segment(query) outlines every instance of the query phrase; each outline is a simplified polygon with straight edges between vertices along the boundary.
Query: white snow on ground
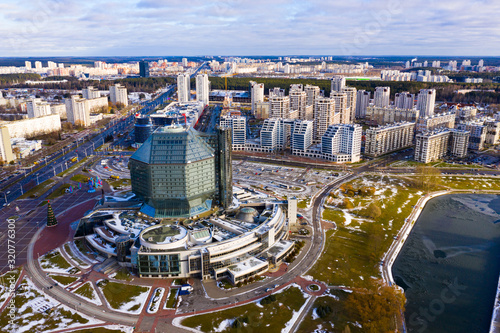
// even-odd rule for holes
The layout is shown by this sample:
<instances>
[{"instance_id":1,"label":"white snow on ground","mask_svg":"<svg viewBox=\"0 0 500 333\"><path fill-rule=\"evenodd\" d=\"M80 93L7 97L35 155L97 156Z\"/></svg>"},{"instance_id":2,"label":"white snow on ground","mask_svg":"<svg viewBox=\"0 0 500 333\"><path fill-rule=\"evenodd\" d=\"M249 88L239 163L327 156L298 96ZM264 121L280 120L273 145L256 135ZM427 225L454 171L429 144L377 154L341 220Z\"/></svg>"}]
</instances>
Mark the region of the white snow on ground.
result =
<instances>
[{"instance_id":1,"label":"white snow on ground","mask_svg":"<svg viewBox=\"0 0 500 333\"><path fill-rule=\"evenodd\" d=\"M154 291L149 303L147 310L148 313L155 313L158 311L161 300L163 297L165 290L164 288L156 288ZM160 292L158 296L154 296L158 293L156 292Z\"/></svg>"},{"instance_id":2,"label":"white snow on ground","mask_svg":"<svg viewBox=\"0 0 500 333\"><path fill-rule=\"evenodd\" d=\"M224 331L228 328L232 326L232 325L235 320L236 319L224 319L219 325L219 327L215 328L214 327L214 332L220 332Z\"/></svg>"},{"instance_id":3,"label":"white snow on ground","mask_svg":"<svg viewBox=\"0 0 500 333\"><path fill-rule=\"evenodd\" d=\"M68 261L68 263L71 267L64 269L54 265L54 264L44 259L47 254L37 259L39 260L40 267L46 272L53 273L59 273L68 274L70 270L74 269L76 267L72 266ZM63 255L61 253L59 249L60 248L58 248L54 250L48 253L48 254L57 253L67 262ZM48 268L44 268L42 265L44 264L48 264L49 266Z\"/></svg>"},{"instance_id":4,"label":"white snow on ground","mask_svg":"<svg viewBox=\"0 0 500 333\"><path fill-rule=\"evenodd\" d=\"M347 209L344 209L343 211L345 220L344 225L347 226L352 222L352 215L350 214L349 213Z\"/></svg>"},{"instance_id":5,"label":"white snow on ground","mask_svg":"<svg viewBox=\"0 0 500 333\"><path fill-rule=\"evenodd\" d=\"M25 277L23 280L24 286L20 293L26 299L30 298L28 301L16 310L16 321L22 320L22 326L15 324L9 324L1 328L3 332L14 332L18 333L29 332L31 333L40 332L41 327L45 322L45 318L36 321L29 319L36 314L41 313L49 309L54 308L53 312L50 312L56 315L51 317L55 319L56 328L50 331L44 330L43 332L49 332L63 329L76 328L82 326L103 324L104 322L94 319L81 313L78 313L81 317L87 320L87 322L83 324L73 321L73 319L60 317L59 309L63 309L74 314L78 312L73 309L61 304L53 299L35 286L29 278ZM31 310L27 313L24 313L28 310Z\"/></svg>"},{"instance_id":6,"label":"white snow on ground","mask_svg":"<svg viewBox=\"0 0 500 333\"><path fill-rule=\"evenodd\" d=\"M87 282L85 283L76 289L75 290L75 291L84 286L85 285L90 284L91 287L93 291L92 295L92 299L90 299L81 295L77 293L73 292L72 293L79 297L92 303L100 306L102 303L92 283L91 282Z\"/></svg>"},{"instance_id":7,"label":"white snow on ground","mask_svg":"<svg viewBox=\"0 0 500 333\"><path fill-rule=\"evenodd\" d=\"M133 333L134 329L133 327L118 325L108 325L102 327L112 330L120 330L124 333Z\"/></svg>"},{"instance_id":8,"label":"white snow on ground","mask_svg":"<svg viewBox=\"0 0 500 333\"><path fill-rule=\"evenodd\" d=\"M306 276L302 276L302 278L309 281L313 281L313 277L309 275L304 275Z\"/></svg>"},{"instance_id":9,"label":"white snow on ground","mask_svg":"<svg viewBox=\"0 0 500 333\"><path fill-rule=\"evenodd\" d=\"M397 211L397 214L401 214L402 213L402 209L399 207Z\"/></svg>"},{"instance_id":10,"label":"white snow on ground","mask_svg":"<svg viewBox=\"0 0 500 333\"><path fill-rule=\"evenodd\" d=\"M317 308L314 308L312 314L312 320L315 320L319 318L319 315L317 313Z\"/></svg>"}]
</instances>

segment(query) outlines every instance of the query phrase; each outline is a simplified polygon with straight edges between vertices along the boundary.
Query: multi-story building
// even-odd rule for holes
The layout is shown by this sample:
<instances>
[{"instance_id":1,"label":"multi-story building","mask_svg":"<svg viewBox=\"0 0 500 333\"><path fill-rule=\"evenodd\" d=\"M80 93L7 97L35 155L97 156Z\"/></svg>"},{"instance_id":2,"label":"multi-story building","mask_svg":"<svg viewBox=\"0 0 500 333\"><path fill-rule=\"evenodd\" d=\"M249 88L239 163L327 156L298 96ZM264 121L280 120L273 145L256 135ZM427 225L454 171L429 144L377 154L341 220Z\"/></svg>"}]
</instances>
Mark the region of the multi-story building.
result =
<instances>
[{"instance_id":1,"label":"multi-story building","mask_svg":"<svg viewBox=\"0 0 500 333\"><path fill-rule=\"evenodd\" d=\"M415 95L408 92L403 92L401 93L396 93L395 96L394 106L397 108L402 109L413 109L414 105L415 97Z\"/></svg>"},{"instance_id":2,"label":"multi-story building","mask_svg":"<svg viewBox=\"0 0 500 333\"><path fill-rule=\"evenodd\" d=\"M335 99L323 97L319 97L315 99L314 117L314 121L313 140L316 142L320 142L323 135L331 124L340 123L340 114L335 112L336 110L336 103Z\"/></svg>"},{"instance_id":3,"label":"multi-story building","mask_svg":"<svg viewBox=\"0 0 500 333\"><path fill-rule=\"evenodd\" d=\"M349 110L350 110L349 123L353 123L355 119L356 115L357 91L357 89L353 87L345 87L341 89L347 96L347 101L346 105Z\"/></svg>"},{"instance_id":4,"label":"multi-story building","mask_svg":"<svg viewBox=\"0 0 500 333\"><path fill-rule=\"evenodd\" d=\"M404 148L411 146L413 142L413 137L415 124L410 122L400 122L374 128L370 128L366 130L366 134L365 153L366 155L375 157L395 151Z\"/></svg>"},{"instance_id":5,"label":"multi-story building","mask_svg":"<svg viewBox=\"0 0 500 333\"><path fill-rule=\"evenodd\" d=\"M67 119L67 115L66 106L65 104L53 104L50 106L51 110L51 114L58 115L59 115L61 119Z\"/></svg>"},{"instance_id":6,"label":"multi-story building","mask_svg":"<svg viewBox=\"0 0 500 333\"><path fill-rule=\"evenodd\" d=\"M348 108L348 98L347 93L343 92L338 92L332 91L329 98L335 101L335 113L340 115L340 118L339 123L344 124L349 124L351 121L350 116L351 118L351 111L349 106Z\"/></svg>"},{"instance_id":7,"label":"multi-story building","mask_svg":"<svg viewBox=\"0 0 500 333\"><path fill-rule=\"evenodd\" d=\"M361 148L362 128L360 125L352 124L336 124L328 127L327 131L324 134L321 139L321 151L324 157L335 162L344 163L354 163L359 161L361 156Z\"/></svg>"},{"instance_id":8,"label":"multi-story building","mask_svg":"<svg viewBox=\"0 0 500 333\"><path fill-rule=\"evenodd\" d=\"M378 107L388 107L390 103L390 87L376 87L374 94L374 105Z\"/></svg>"},{"instance_id":9,"label":"multi-story building","mask_svg":"<svg viewBox=\"0 0 500 333\"><path fill-rule=\"evenodd\" d=\"M50 104L45 101L43 101L39 98L35 98L27 101L27 108L28 118L35 118L43 116L50 115L51 111Z\"/></svg>"},{"instance_id":10,"label":"multi-story building","mask_svg":"<svg viewBox=\"0 0 500 333\"><path fill-rule=\"evenodd\" d=\"M90 121L90 109L88 105L88 100L81 98L77 95L72 95L70 99L65 99L68 121L72 124L85 127L90 126L91 122Z\"/></svg>"},{"instance_id":11,"label":"multi-story building","mask_svg":"<svg viewBox=\"0 0 500 333\"><path fill-rule=\"evenodd\" d=\"M127 108L128 104L128 98L127 89L123 86L119 84L115 84L117 85L111 86L110 87L109 92L110 90L110 101L114 104L120 103Z\"/></svg>"},{"instance_id":12,"label":"multi-story building","mask_svg":"<svg viewBox=\"0 0 500 333\"><path fill-rule=\"evenodd\" d=\"M313 121L307 120L299 120L301 121L296 121L291 136L291 153L294 154L305 152L313 143Z\"/></svg>"},{"instance_id":13,"label":"multi-story building","mask_svg":"<svg viewBox=\"0 0 500 333\"><path fill-rule=\"evenodd\" d=\"M269 99L270 111L269 118L283 118L287 119L292 118L298 118L298 111L290 112L290 97L285 95L285 90L279 88L275 88L269 91Z\"/></svg>"},{"instance_id":14,"label":"multi-story building","mask_svg":"<svg viewBox=\"0 0 500 333\"><path fill-rule=\"evenodd\" d=\"M30 70L32 69L32 65L31 61L25 61L25 66L26 70Z\"/></svg>"},{"instance_id":15,"label":"multi-story building","mask_svg":"<svg viewBox=\"0 0 500 333\"><path fill-rule=\"evenodd\" d=\"M0 121L0 127L6 127L9 132L10 138L27 138L59 131L61 130L61 123L59 115L55 114L44 116L36 118L29 119L25 119L14 121Z\"/></svg>"},{"instance_id":16,"label":"multi-story building","mask_svg":"<svg viewBox=\"0 0 500 333\"><path fill-rule=\"evenodd\" d=\"M42 62L38 61L35 61L35 70L42 70L43 67Z\"/></svg>"},{"instance_id":17,"label":"multi-story building","mask_svg":"<svg viewBox=\"0 0 500 333\"><path fill-rule=\"evenodd\" d=\"M416 132L425 132L432 131L438 128L455 128L455 114L451 113L443 113L441 114L434 114L430 116L423 117L419 117L417 121L416 128Z\"/></svg>"},{"instance_id":18,"label":"multi-story building","mask_svg":"<svg viewBox=\"0 0 500 333\"><path fill-rule=\"evenodd\" d=\"M435 104L436 96L436 90L434 89L421 89L418 95L417 104L417 109L418 109L420 113L420 117L428 117L433 115L434 113Z\"/></svg>"},{"instance_id":19,"label":"multi-story building","mask_svg":"<svg viewBox=\"0 0 500 333\"><path fill-rule=\"evenodd\" d=\"M496 145L500 143L500 121L492 120L486 120L485 123L486 128L486 132L485 143L487 144Z\"/></svg>"},{"instance_id":20,"label":"multi-story building","mask_svg":"<svg viewBox=\"0 0 500 333\"><path fill-rule=\"evenodd\" d=\"M389 107L384 107L384 108L373 106L369 106L367 109L365 118L368 124L373 126L377 126L389 124L397 122L417 122L419 114L418 110L414 109L400 109Z\"/></svg>"},{"instance_id":21,"label":"multi-story building","mask_svg":"<svg viewBox=\"0 0 500 333\"><path fill-rule=\"evenodd\" d=\"M189 101L190 99L190 75L186 73L179 73L177 77L177 88L178 102L180 103L184 103Z\"/></svg>"},{"instance_id":22,"label":"multi-story building","mask_svg":"<svg viewBox=\"0 0 500 333\"><path fill-rule=\"evenodd\" d=\"M6 127L0 127L0 160L4 162L5 163L9 163L14 160L15 160L15 156L13 154L11 144L11 139L8 128Z\"/></svg>"},{"instance_id":23,"label":"multi-story building","mask_svg":"<svg viewBox=\"0 0 500 333\"><path fill-rule=\"evenodd\" d=\"M246 125L246 118L242 116L222 116L220 119L220 127L224 127L232 129L232 150L244 150L246 141L246 134L247 130Z\"/></svg>"},{"instance_id":24,"label":"multi-story building","mask_svg":"<svg viewBox=\"0 0 500 333\"><path fill-rule=\"evenodd\" d=\"M254 81L250 81L250 85L251 105L251 109L252 113L257 119L261 119L263 117L257 117L256 114L257 103L263 103L264 101L264 84L262 83L257 83Z\"/></svg>"},{"instance_id":25,"label":"multi-story building","mask_svg":"<svg viewBox=\"0 0 500 333\"><path fill-rule=\"evenodd\" d=\"M139 71L140 77L149 77L150 75L149 66L149 62L145 61L146 60L143 60L139 61Z\"/></svg>"},{"instance_id":26,"label":"multi-story building","mask_svg":"<svg viewBox=\"0 0 500 333\"><path fill-rule=\"evenodd\" d=\"M331 80L331 91L334 92L334 91L338 92L342 92L343 88L345 88L346 82L346 80L344 76L338 75L334 75Z\"/></svg>"},{"instance_id":27,"label":"multi-story building","mask_svg":"<svg viewBox=\"0 0 500 333\"><path fill-rule=\"evenodd\" d=\"M298 119L307 120L312 119L312 113L313 109L311 106L307 107L307 95L303 88L302 84L291 84L289 92L290 104L290 108L291 112L298 111Z\"/></svg>"},{"instance_id":28,"label":"multi-story building","mask_svg":"<svg viewBox=\"0 0 500 333\"><path fill-rule=\"evenodd\" d=\"M356 118L360 119L365 118L368 106L369 106L370 102L370 92L365 90L361 90L357 92L356 102L355 117Z\"/></svg>"},{"instance_id":29,"label":"multi-story building","mask_svg":"<svg viewBox=\"0 0 500 333\"><path fill-rule=\"evenodd\" d=\"M269 118L270 106L268 102L259 102L255 103L254 117L257 119L265 119Z\"/></svg>"},{"instance_id":30,"label":"multi-story building","mask_svg":"<svg viewBox=\"0 0 500 333\"><path fill-rule=\"evenodd\" d=\"M460 158L467 156L467 149L469 142L469 132L460 130L446 128L417 134L416 137L415 154L414 159L419 162L428 163L438 160L448 155Z\"/></svg>"},{"instance_id":31,"label":"multi-story building","mask_svg":"<svg viewBox=\"0 0 500 333\"><path fill-rule=\"evenodd\" d=\"M282 125L283 119L277 118L269 118L264 121L260 133L260 143L261 147L268 149L270 151L276 151L283 148L286 143L286 138L284 138L284 126Z\"/></svg>"},{"instance_id":32,"label":"multi-story building","mask_svg":"<svg viewBox=\"0 0 500 333\"><path fill-rule=\"evenodd\" d=\"M209 82L207 74L198 74L196 77L196 95L197 101L204 103L202 104L204 105L208 105L209 103L210 82Z\"/></svg>"},{"instance_id":33,"label":"multi-story building","mask_svg":"<svg viewBox=\"0 0 500 333\"><path fill-rule=\"evenodd\" d=\"M317 98L320 96L321 92L319 87L317 86L310 85L306 85L304 89L304 90L306 93L307 98L306 103L306 105L314 107L316 98Z\"/></svg>"},{"instance_id":34,"label":"multi-story building","mask_svg":"<svg viewBox=\"0 0 500 333\"><path fill-rule=\"evenodd\" d=\"M82 92L82 94L83 98L88 99L92 99L101 97L100 93L98 90L91 86L87 86L89 87L83 89Z\"/></svg>"},{"instance_id":35,"label":"multi-story building","mask_svg":"<svg viewBox=\"0 0 500 333\"><path fill-rule=\"evenodd\" d=\"M455 123L458 123L471 121L475 119L478 111L476 107L468 106L459 107L458 105L454 105L449 111L455 113L455 117L456 117Z\"/></svg>"},{"instance_id":36,"label":"multi-story building","mask_svg":"<svg viewBox=\"0 0 500 333\"><path fill-rule=\"evenodd\" d=\"M464 130L470 132L469 149L474 150L483 150L486 137L487 127L485 126L483 121L476 121L470 122L460 123L456 125L456 129L460 130Z\"/></svg>"}]
</instances>

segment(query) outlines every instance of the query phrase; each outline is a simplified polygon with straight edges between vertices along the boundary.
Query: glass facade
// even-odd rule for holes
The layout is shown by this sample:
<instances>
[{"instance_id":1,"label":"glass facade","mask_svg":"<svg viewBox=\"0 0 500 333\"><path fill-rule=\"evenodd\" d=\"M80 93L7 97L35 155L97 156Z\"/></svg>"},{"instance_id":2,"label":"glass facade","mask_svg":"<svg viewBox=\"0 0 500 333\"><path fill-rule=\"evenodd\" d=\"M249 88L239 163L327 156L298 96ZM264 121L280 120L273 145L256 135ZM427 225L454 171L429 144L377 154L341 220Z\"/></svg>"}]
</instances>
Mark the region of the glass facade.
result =
<instances>
[{"instance_id":1,"label":"glass facade","mask_svg":"<svg viewBox=\"0 0 500 333\"><path fill-rule=\"evenodd\" d=\"M156 255L151 254L147 255L138 255L138 266L139 274L144 275L178 275L180 272L180 262L178 254L166 254L162 255L160 254Z\"/></svg>"}]
</instances>

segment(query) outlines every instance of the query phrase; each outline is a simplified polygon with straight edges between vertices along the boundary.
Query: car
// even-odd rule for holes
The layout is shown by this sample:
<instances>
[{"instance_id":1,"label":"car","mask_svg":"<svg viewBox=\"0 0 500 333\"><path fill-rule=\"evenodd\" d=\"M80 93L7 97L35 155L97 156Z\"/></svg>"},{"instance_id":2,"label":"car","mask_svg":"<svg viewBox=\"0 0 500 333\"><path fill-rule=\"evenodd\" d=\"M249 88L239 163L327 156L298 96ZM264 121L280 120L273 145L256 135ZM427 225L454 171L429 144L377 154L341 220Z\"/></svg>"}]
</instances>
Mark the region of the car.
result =
<instances>
[{"instance_id":1,"label":"car","mask_svg":"<svg viewBox=\"0 0 500 333\"><path fill-rule=\"evenodd\" d=\"M266 292L272 291L274 289L272 288L266 288L265 291Z\"/></svg>"}]
</instances>

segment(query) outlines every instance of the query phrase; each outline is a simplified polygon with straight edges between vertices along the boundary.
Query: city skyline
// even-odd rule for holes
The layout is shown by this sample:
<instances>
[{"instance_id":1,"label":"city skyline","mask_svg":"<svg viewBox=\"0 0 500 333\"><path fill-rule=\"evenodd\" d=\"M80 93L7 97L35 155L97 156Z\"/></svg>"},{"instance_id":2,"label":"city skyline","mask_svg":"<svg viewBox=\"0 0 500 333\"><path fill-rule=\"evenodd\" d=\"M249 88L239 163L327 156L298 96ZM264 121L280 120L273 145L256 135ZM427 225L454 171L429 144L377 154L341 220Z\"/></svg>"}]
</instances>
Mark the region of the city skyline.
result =
<instances>
[{"instance_id":1,"label":"city skyline","mask_svg":"<svg viewBox=\"0 0 500 333\"><path fill-rule=\"evenodd\" d=\"M83 4L72 1L26 1L22 5L10 0L4 0L0 5L0 10L3 23L0 29L5 38L0 49L1 56L114 56L183 55L190 56L207 54L274 55L292 54L325 55L412 55L416 54L460 56L498 56L500 46L496 46L500 32L492 14L500 9L500 4L492 1L433 1L429 3L417 0L411 1L354 0L348 3L309 1L304 3L277 1L270 2L218 1L207 4L201 1L192 1L189 6L180 1L131 0L122 3L89 1Z\"/></svg>"}]
</instances>

